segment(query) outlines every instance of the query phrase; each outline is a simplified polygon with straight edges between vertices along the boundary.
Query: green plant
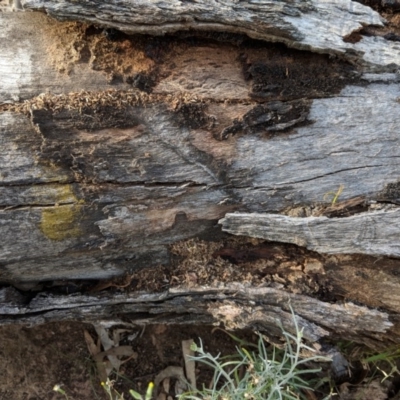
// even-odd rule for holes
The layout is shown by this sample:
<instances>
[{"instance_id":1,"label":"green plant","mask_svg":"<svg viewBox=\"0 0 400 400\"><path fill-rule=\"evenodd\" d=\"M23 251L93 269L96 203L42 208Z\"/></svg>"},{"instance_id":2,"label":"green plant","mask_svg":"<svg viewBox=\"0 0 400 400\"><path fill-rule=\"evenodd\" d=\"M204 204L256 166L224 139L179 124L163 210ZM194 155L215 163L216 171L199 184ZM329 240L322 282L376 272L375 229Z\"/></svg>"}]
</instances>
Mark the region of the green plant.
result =
<instances>
[{"instance_id":1,"label":"green plant","mask_svg":"<svg viewBox=\"0 0 400 400\"><path fill-rule=\"evenodd\" d=\"M371 380L380 375L381 383L388 379L400 374L398 367L398 362L400 358L400 348L397 346L388 348L380 353L372 352L369 350L356 346L350 351L349 357L352 361L356 361L360 362L364 370L369 370L368 377Z\"/></svg>"},{"instance_id":2,"label":"green plant","mask_svg":"<svg viewBox=\"0 0 400 400\"><path fill-rule=\"evenodd\" d=\"M307 364L313 361L332 361L328 358L317 355L305 358L301 356L302 352L315 352L315 350L305 345L302 340L304 331L300 330L294 317L296 336L282 330L285 341L283 350L272 345L272 351L268 352L263 336L259 334L258 343L255 351L249 351L243 347L237 347L237 357L222 358L218 355L214 356L206 352L201 341L199 346L194 344L193 348L198 354L191 359L209 366L215 371L211 388L194 389L179 396L179 400L275 400L282 399L289 400L306 399L306 391L313 390L312 381L303 379L305 374L314 374L321 370L307 368Z\"/></svg>"},{"instance_id":3,"label":"green plant","mask_svg":"<svg viewBox=\"0 0 400 400\"><path fill-rule=\"evenodd\" d=\"M363 365L373 365L376 369L382 373L383 377L382 382L391 377L395 375L400 373L397 366L397 362L400 357L400 347L394 347L380 353L376 354L368 355L362 359Z\"/></svg>"},{"instance_id":4,"label":"green plant","mask_svg":"<svg viewBox=\"0 0 400 400\"><path fill-rule=\"evenodd\" d=\"M330 191L326 193L325 194L323 198L324 200L330 195L334 197L332 197L331 206L334 206L342 192L343 192L344 186L342 185L340 185L338 190L335 192Z\"/></svg>"},{"instance_id":5,"label":"green plant","mask_svg":"<svg viewBox=\"0 0 400 400\"><path fill-rule=\"evenodd\" d=\"M115 381L108 378L107 379L105 382L101 382L101 385L107 394L110 400L123 400L124 396L125 395L121 394L114 389L114 387Z\"/></svg>"},{"instance_id":6,"label":"green plant","mask_svg":"<svg viewBox=\"0 0 400 400\"><path fill-rule=\"evenodd\" d=\"M57 393L61 394L68 400L69 400L69 398L65 391L61 387L61 385L57 384L53 387L53 391L57 392Z\"/></svg>"},{"instance_id":7,"label":"green plant","mask_svg":"<svg viewBox=\"0 0 400 400\"><path fill-rule=\"evenodd\" d=\"M124 395L118 392L114 389L114 383L116 382L109 379L108 378L106 382L101 382L102 387L103 387L107 394L110 400L124 400ZM133 399L138 400L151 400L154 387L154 383L150 382L147 389L146 394L143 396L139 393L131 389L129 392Z\"/></svg>"},{"instance_id":8,"label":"green plant","mask_svg":"<svg viewBox=\"0 0 400 400\"><path fill-rule=\"evenodd\" d=\"M130 395L136 400L149 400L152 398L152 394L154 387L154 383L152 382L150 382L147 389L145 396L140 395L139 393L131 389L132 390L129 390Z\"/></svg>"}]
</instances>

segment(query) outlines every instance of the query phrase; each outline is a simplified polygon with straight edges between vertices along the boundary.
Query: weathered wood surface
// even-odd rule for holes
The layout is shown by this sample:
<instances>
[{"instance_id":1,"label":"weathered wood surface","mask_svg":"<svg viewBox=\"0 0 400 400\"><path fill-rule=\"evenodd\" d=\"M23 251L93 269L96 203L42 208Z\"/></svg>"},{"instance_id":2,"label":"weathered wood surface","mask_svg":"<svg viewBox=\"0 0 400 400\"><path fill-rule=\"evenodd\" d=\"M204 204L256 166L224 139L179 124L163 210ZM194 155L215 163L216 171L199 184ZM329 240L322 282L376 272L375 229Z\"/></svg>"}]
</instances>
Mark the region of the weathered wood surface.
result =
<instances>
[{"instance_id":1,"label":"weathered wood surface","mask_svg":"<svg viewBox=\"0 0 400 400\"><path fill-rule=\"evenodd\" d=\"M87 133L68 128L61 114L51 122L51 114L33 113L36 130L25 116L9 113L1 114L3 156L0 160L0 170L3 188L0 195L2 244L0 254L2 279L7 281L67 278L101 278L124 272L135 259L138 265L145 265L150 257L155 262L168 262L165 245L214 229L215 222L231 210L241 210L278 212L288 207L305 206L327 202L326 194L344 185L340 200L363 196L369 200L399 202L397 189L399 146L395 146L398 126L397 116L400 106L396 100L399 85L371 84L365 88L347 87L347 93L354 91L355 95L313 100L310 113L313 123L290 134L268 138L258 135L240 135L221 143L201 129L178 129L173 120L173 113L160 106L135 107L130 111L131 117L140 119L140 125L127 129L108 128ZM364 248L349 240L344 252L383 255L397 255L398 239L393 231L395 224L387 223L396 213L375 213L362 218L375 221L380 227L379 235L364 235ZM338 220L340 228L334 228L326 241L332 241L332 250L340 243L334 238L359 218ZM227 152L213 156L219 145ZM377 237L387 247L376 244ZM376 108L377 95L382 100ZM38 267L32 270L32 259ZM236 105L226 107L235 110Z\"/></svg>"},{"instance_id":2,"label":"weathered wood surface","mask_svg":"<svg viewBox=\"0 0 400 400\"><path fill-rule=\"evenodd\" d=\"M296 331L290 307L295 311L299 328L304 330L304 338L313 342L324 339L343 337L375 345L383 340L393 340L394 336L392 331L393 325L387 313L348 303L332 305L302 295L290 294L284 291L271 288L250 288L237 283L223 288L204 287L195 289L179 288L156 294L135 294L93 295L53 296L49 294L45 296L38 295L29 302L13 288L0 289L0 324L26 323L33 324L65 320L82 320L95 322L103 319L110 320L114 323L155 324L163 323L174 324L216 324L223 322L228 329L249 328L268 331L271 336L280 334L279 325L291 333Z\"/></svg>"},{"instance_id":3,"label":"weathered wood surface","mask_svg":"<svg viewBox=\"0 0 400 400\"><path fill-rule=\"evenodd\" d=\"M0 60L1 85L0 90L0 103L25 100L44 92L59 93L77 92L83 89L88 90L97 90L112 87L107 81L107 76L88 67L88 63L78 63L82 58L82 54L72 46L79 37L78 31L68 33L64 28L59 36L55 35L58 28L55 22L39 13L24 13L16 12L12 13L5 11L0 13L0 46L2 54ZM78 64L70 75L60 74L60 69L67 68L74 63ZM121 86L127 89L128 85L119 85L115 82L113 87L117 89Z\"/></svg>"},{"instance_id":4,"label":"weathered wood surface","mask_svg":"<svg viewBox=\"0 0 400 400\"><path fill-rule=\"evenodd\" d=\"M103 26L116 28L130 34L139 33L161 35L182 30L198 30L227 32L245 34L252 38L283 43L290 47L302 50L341 55L353 61L377 70L395 70L400 61L400 47L397 43L388 41L381 37L364 37L356 43L345 42L346 37L368 25L383 27L383 19L372 9L350 0L335 0L325 1L311 0L294 2L285 0L275 1L250 0L246 1L224 0L225 1L205 0L200 2L172 1L109 1L105 4L101 1L85 2L46 0L21 0L22 8L29 10L44 10L50 15L59 19L73 19Z\"/></svg>"},{"instance_id":5,"label":"weathered wood surface","mask_svg":"<svg viewBox=\"0 0 400 400\"><path fill-rule=\"evenodd\" d=\"M398 240L400 236L400 209L364 213L345 218L310 217L300 218L272 214L250 213L229 213L220 221L223 230L232 234L261 238L272 241L292 243L320 253L335 254L351 254L358 253L379 256L400 257L400 244Z\"/></svg>"},{"instance_id":6,"label":"weathered wood surface","mask_svg":"<svg viewBox=\"0 0 400 400\"><path fill-rule=\"evenodd\" d=\"M251 219L257 214L263 238L307 247L321 254L306 252L298 265L268 249L265 268L280 288L221 288L175 289L159 294L116 294L57 296L49 294L23 295L10 288L1 289L0 323L36 323L60 319L130 319L136 322L212 323L225 318L228 311L234 313L232 327L257 327L263 319L271 330L280 318L290 327L289 299L311 341L334 334L363 341L397 341L400 336L399 261L398 254L399 155L399 42L386 40L380 16L369 8L350 1L320 2L174 2L168 3L108 2L96 14L89 8L99 3L36 1L22 1L23 8L44 10L54 17L94 23L99 26L54 21L42 14L27 12L0 12L0 83L0 282L27 289L42 281L110 278L151 266L178 263L170 245L196 236L210 240L226 239L217 221L225 217L224 225L241 215ZM107 40L102 27L117 27L128 33L176 33L175 37L119 36ZM361 35L356 43L342 40L365 25L377 25L377 35ZM231 233L255 234L241 223ZM313 233L320 232L318 237L307 235L307 222L314 221ZM292 222L300 222L304 233L301 239ZM263 218L275 226L267 235ZM177 32L194 28L205 33ZM339 188L343 189L334 205L332 201ZM243 34L269 42L250 41ZM350 63L327 55L339 55ZM285 43L290 49L269 41Z\"/></svg>"}]
</instances>

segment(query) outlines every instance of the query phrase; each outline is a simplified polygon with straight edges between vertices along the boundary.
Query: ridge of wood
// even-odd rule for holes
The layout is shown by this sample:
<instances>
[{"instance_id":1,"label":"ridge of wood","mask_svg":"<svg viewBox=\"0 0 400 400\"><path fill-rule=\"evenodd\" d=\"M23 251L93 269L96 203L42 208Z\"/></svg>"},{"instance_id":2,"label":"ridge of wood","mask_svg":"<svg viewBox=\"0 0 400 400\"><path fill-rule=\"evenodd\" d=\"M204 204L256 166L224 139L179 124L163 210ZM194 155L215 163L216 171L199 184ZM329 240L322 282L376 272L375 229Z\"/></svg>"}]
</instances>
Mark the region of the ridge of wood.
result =
<instances>
[{"instance_id":1,"label":"ridge of wood","mask_svg":"<svg viewBox=\"0 0 400 400\"><path fill-rule=\"evenodd\" d=\"M400 236L400 208L367 212L342 218L328 218L323 216L317 217L313 216L300 218L277 214L257 213L229 213L220 221L223 231L237 235L254 237L268 240L295 244L320 253L331 254L365 254L377 256L400 257L400 246L398 240Z\"/></svg>"},{"instance_id":2,"label":"ridge of wood","mask_svg":"<svg viewBox=\"0 0 400 400\"><path fill-rule=\"evenodd\" d=\"M162 35L184 30L212 31L245 34L251 38L283 43L292 48L341 56L370 70L393 71L396 65L400 65L400 54L398 44L378 36L372 37L364 37L354 44L344 39L368 25L383 27L384 21L377 12L368 7L350 0L335 0L325 1L311 0L294 2L285 0L271 2L255 0L246 1L228 0L223 1L205 0L195 3L183 1L113 1L76 2L72 0L21 0L23 9L44 11L53 17L63 20L76 20L109 28L114 28L130 34L141 34Z\"/></svg>"},{"instance_id":3,"label":"ridge of wood","mask_svg":"<svg viewBox=\"0 0 400 400\"><path fill-rule=\"evenodd\" d=\"M26 299L12 287L0 289L0 325L20 323L27 324L35 324L54 321L83 319L88 322L104 319L117 324L127 320L137 324L170 323L176 324L211 323L223 322L228 329L240 329L247 328L268 330L271 335L280 335L280 329L276 325L276 321L280 320L285 331L296 332L290 307L296 312L299 328L304 330L304 339L313 342L336 335L341 335L350 339L362 332L361 342L368 336L371 343L377 343L384 338L390 337L390 331L393 325L387 313L347 302L333 305L306 296L295 294L272 288L256 288L246 287L239 283L234 283L222 288L205 287L191 288L182 287L160 293L121 293L110 296L106 294L90 295L55 296L42 293L35 297L27 304ZM335 327L335 332L331 332L331 327Z\"/></svg>"}]
</instances>

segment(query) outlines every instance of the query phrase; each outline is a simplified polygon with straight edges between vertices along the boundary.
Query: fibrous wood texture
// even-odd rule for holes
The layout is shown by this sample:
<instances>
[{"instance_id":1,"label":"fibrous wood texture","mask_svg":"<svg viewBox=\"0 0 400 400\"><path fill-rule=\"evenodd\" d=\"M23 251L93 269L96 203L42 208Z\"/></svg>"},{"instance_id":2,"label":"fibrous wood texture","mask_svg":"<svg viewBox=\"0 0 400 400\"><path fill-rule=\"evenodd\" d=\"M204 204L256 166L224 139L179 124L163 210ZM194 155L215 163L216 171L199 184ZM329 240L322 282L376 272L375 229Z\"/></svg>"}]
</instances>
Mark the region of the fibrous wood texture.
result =
<instances>
[{"instance_id":1,"label":"fibrous wood texture","mask_svg":"<svg viewBox=\"0 0 400 400\"><path fill-rule=\"evenodd\" d=\"M393 69L394 64L399 64L399 45L394 42L389 43L381 37L365 38L354 44L342 40L366 25L383 26L383 19L370 8L349 0L264 1L260 0L241 1L229 0L225 1L205 0L200 2L180 1L124 1L103 3L99 1L81 3L73 1L21 0L22 7L26 9L42 10L59 19L73 19L115 28L128 33L162 34L184 30L194 30L217 31L245 34L252 38L284 43L290 47L330 54L341 54L359 63L373 67Z\"/></svg>"},{"instance_id":2,"label":"fibrous wood texture","mask_svg":"<svg viewBox=\"0 0 400 400\"><path fill-rule=\"evenodd\" d=\"M267 330L272 335L279 335L280 329L276 325L282 324L282 328L290 332L296 333L290 306L296 310L299 325L304 329L304 337L311 341L317 341L323 338L337 337L344 333L348 339L360 335L369 337L372 343L377 339L390 338L390 331L393 325L386 313L349 303L338 305L331 305L305 296L290 294L271 288L246 288L242 285L236 284L221 288L175 289L165 293L129 295L118 294L111 297L95 295L83 296L39 296L27 304L26 299L12 288L2 289L0 293L0 310L3 324L18 323L43 323L53 321L84 319L95 322L113 315L115 324L129 322L140 324L168 323L181 324L210 324L223 322L228 329L249 328Z\"/></svg>"},{"instance_id":3,"label":"fibrous wood texture","mask_svg":"<svg viewBox=\"0 0 400 400\"><path fill-rule=\"evenodd\" d=\"M228 290L205 285L199 295L186 288L154 294L106 296L94 295L70 296L2 294L2 322L35 322L67 318L115 317L115 313L129 314L140 298L142 312L154 314L164 321L213 322L224 317L223 307L248 310L249 319L235 320L236 326L255 326L262 320L289 319L288 305L278 301L254 307L251 302L282 295L292 303L303 324L316 323L309 333L311 341L326 336L323 320L331 315L328 325L332 327L349 311L349 319L336 333L353 339L357 333L353 323L361 315L365 315L363 340L397 340L400 306L397 298L399 259L398 241L399 165L399 47L378 12L353 1L245 2L60 2L21 0L24 12L0 12L1 79L0 98L0 282L24 289L50 288L53 282L111 278L162 265L174 270L198 256L191 237L217 243L216 248L185 273L189 280L200 282L199 269L207 267L239 269L253 259L252 276L264 276L255 300L249 286L240 287L241 301ZM227 232L274 241L234 244L221 228ZM175 248L182 240L188 251L185 256ZM352 301L383 310L377 311L352 305ZM167 316L179 302L181 315ZM27 10L42 10L63 22ZM131 318L142 323L154 320L136 315ZM321 310L321 318L314 321L312 311ZM343 307L327 303L344 301ZM221 303L214 310L210 303ZM256 323L249 317L257 313Z\"/></svg>"},{"instance_id":4,"label":"fibrous wood texture","mask_svg":"<svg viewBox=\"0 0 400 400\"><path fill-rule=\"evenodd\" d=\"M346 218L313 217L297 218L281 215L270 214L250 213L227 214L221 221L224 230L237 235L250 236L280 242L292 243L320 253L335 254L348 254L359 253L380 256L400 257L398 238L400 234L399 224L399 209L391 211L385 210L381 211L364 213Z\"/></svg>"}]
</instances>

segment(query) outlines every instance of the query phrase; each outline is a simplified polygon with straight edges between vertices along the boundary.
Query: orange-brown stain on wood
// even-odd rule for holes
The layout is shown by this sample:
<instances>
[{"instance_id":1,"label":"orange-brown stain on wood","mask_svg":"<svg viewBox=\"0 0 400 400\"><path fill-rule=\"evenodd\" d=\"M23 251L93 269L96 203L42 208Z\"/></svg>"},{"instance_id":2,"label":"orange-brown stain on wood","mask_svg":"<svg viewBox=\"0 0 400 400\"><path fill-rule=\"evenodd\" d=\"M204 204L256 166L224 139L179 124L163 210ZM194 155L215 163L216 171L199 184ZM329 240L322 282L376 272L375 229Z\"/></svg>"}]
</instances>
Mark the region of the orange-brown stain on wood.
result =
<instances>
[{"instance_id":1,"label":"orange-brown stain on wood","mask_svg":"<svg viewBox=\"0 0 400 400\"><path fill-rule=\"evenodd\" d=\"M80 22L60 22L47 18L44 22L41 31L43 35L43 39L46 45L48 59L51 65L61 73L70 74L74 69L75 63L86 64L92 69L99 71L104 71L108 76L110 80L117 78L127 78L138 73L148 73L154 68L155 62L150 58L146 56L143 46L140 40L135 40L130 37L125 35L118 40L114 41L108 39L101 28L97 28Z\"/></svg>"},{"instance_id":2,"label":"orange-brown stain on wood","mask_svg":"<svg viewBox=\"0 0 400 400\"><path fill-rule=\"evenodd\" d=\"M212 44L193 46L182 44L174 47L174 50L169 53L165 60L163 68L165 78L160 80L159 84L154 89L154 93L173 93L186 92L204 98L212 98L217 100L236 99L248 98L248 85L245 81L241 70L241 66L238 57L238 51L237 47L230 45Z\"/></svg>"}]
</instances>

